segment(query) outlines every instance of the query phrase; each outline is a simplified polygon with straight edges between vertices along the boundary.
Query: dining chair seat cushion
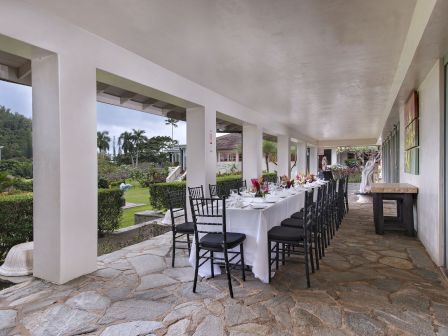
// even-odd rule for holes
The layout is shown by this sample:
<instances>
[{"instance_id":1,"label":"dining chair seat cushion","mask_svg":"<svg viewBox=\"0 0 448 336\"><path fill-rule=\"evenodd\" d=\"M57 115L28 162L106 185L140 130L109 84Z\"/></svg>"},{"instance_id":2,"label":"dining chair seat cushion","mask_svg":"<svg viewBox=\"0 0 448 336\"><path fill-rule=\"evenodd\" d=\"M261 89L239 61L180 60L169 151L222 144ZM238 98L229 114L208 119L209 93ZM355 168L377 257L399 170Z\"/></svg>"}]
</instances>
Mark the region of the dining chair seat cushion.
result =
<instances>
[{"instance_id":1,"label":"dining chair seat cushion","mask_svg":"<svg viewBox=\"0 0 448 336\"><path fill-rule=\"evenodd\" d=\"M281 222L281 226L292 227L296 227L294 228L301 227L299 228L303 227L303 219L293 218L287 218Z\"/></svg>"},{"instance_id":2,"label":"dining chair seat cushion","mask_svg":"<svg viewBox=\"0 0 448 336\"><path fill-rule=\"evenodd\" d=\"M291 218L293 218L302 219L303 217L303 209L298 212L293 213L291 216Z\"/></svg>"},{"instance_id":3,"label":"dining chair seat cushion","mask_svg":"<svg viewBox=\"0 0 448 336\"><path fill-rule=\"evenodd\" d=\"M176 232L180 233L193 234L194 232L194 226L192 222L186 222L188 223L184 223L176 225Z\"/></svg>"},{"instance_id":4,"label":"dining chair seat cushion","mask_svg":"<svg viewBox=\"0 0 448 336\"><path fill-rule=\"evenodd\" d=\"M268 235L269 240L276 241L285 241L296 242L303 241L304 237L304 235L303 231L297 228L290 227L284 226L276 226L269 230Z\"/></svg>"},{"instance_id":5,"label":"dining chair seat cushion","mask_svg":"<svg viewBox=\"0 0 448 336\"><path fill-rule=\"evenodd\" d=\"M224 235L221 233L207 233L200 239L200 243L201 247L215 249L219 249L223 247L224 241ZM246 239L246 235L241 233L235 233L227 232L226 234L227 248L233 248L239 245Z\"/></svg>"}]
</instances>

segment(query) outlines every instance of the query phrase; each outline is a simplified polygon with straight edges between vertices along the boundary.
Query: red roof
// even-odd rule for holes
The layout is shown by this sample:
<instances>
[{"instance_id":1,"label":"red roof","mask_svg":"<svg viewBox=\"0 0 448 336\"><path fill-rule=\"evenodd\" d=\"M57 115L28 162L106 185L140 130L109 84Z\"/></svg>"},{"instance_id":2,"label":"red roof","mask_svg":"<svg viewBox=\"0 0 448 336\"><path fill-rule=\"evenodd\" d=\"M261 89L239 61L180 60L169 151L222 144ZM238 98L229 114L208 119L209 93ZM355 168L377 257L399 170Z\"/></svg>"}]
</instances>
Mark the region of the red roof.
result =
<instances>
[{"instance_id":1,"label":"red roof","mask_svg":"<svg viewBox=\"0 0 448 336\"><path fill-rule=\"evenodd\" d=\"M222 150L231 150L235 149L242 144L242 134L240 133L230 133L216 138L216 147L217 151Z\"/></svg>"}]
</instances>

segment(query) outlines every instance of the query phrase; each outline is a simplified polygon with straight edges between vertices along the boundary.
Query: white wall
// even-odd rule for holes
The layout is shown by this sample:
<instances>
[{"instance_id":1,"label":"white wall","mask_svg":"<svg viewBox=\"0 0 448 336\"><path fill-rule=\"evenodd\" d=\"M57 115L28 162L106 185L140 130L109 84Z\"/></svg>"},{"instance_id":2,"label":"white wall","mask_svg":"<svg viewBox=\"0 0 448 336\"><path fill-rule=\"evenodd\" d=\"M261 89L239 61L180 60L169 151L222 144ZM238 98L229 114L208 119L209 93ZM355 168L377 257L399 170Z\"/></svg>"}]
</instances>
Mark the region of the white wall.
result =
<instances>
[{"instance_id":1,"label":"white wall","mask_svg":"<svg viewBox=\"0 0 448 336\"><path fill-rule=\"evenodd\" d=\"M418 231L418 236L433 260L437 265L442 266L444 261L443 212L443 157L442 153L443 145L443 73L443 65L442 61L437 61L418 88L419 100L419 113L420 169L420 175L408 174L404 172L404 107L400 111L400 182L413 184L419 187L417 206L417 220L415 224Z\"/></svg>"}]
</instances>

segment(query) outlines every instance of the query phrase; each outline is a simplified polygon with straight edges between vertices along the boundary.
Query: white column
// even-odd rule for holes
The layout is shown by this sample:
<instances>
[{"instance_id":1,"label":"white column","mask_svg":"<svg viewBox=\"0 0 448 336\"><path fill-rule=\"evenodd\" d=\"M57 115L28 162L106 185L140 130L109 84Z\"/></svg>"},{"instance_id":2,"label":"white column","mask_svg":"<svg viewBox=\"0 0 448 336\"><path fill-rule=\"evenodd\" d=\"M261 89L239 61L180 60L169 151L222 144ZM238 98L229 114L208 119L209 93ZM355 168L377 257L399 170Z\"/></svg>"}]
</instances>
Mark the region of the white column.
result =
<instances>
[{"instance_id":1,"label":"white column","mask_svg":"<svg viewBox=\"0 0 448 336\"><path fill-rule=\"evenodd\" d=\"M208 194L209 188L209 184L216 184L216 163L217 159L216 152L216 110L202 107L187 108L186 116L187 126L187 187L195 187L203 185L205 193Z\"/></svg>"},{"instance_id":2,"label":"white column","mask_svg":"<svg viewBox=\"0 0 448 336\"><path fill-rule=\"evenodd\" d=\"M310 173L316 174L318 171L318 158L317 147L310 147Z\"/></svg>"},{"instance_id":3,"label":"white column","mask_svg":"<svg viewBox=\"0 0 448 336\"><path fill-rule=\"evenodd\" d=\"M332 148L331 151L331 165L336 165L338 163L337 156L337 148Z\"/></svg>"},{"instance_id":4,"label":"white column","mask_svg":"<svg viewBox=\"0 0 448 336\"><path fill-rule=\"evenodd\" d=\"M306 149L307 148L306 143L297 143L297 172L303 174L307 173L306 172L306 159L307 161L306 152L307 152Z\"/></svg>"},{"instance_id":5,"label":"white column","mask_svg":"<svg viewBox=\"0 0 448 336\"><path fill-rule=\"evenodd\" d=\"M33 137L34 209L34 276L60 284L96 270L97 266L97 171L96 126L96 69L81 58L53 55L47 55L32 60L33 82Z\"/></svg>"},{"instance_id":6,"label":"white column","mask_svg":"<svg viewBox=\"0 0 448 336\"><path fill-rule=\"evenodd\" d=\"M291 144L289 136L283 135L279 135L281 136L277 136L277 164L278 166L277 170L279 176L286 176L290 177L291 168L291 164L290 151Z\"/></svg>"},{"instance_id":7,"label":"white column","mask_svg":"<svg viewBox=\"0 0 448 336\"><path fill-rule=\"evenodd\" d=\"M242 163L243 177L247 182L249 187L251 178L256 178L261 176L263 163L262 159L262 153L263 131L259 126L250 124L243 124L243 158Z\"/></svg>"}]
</instances>

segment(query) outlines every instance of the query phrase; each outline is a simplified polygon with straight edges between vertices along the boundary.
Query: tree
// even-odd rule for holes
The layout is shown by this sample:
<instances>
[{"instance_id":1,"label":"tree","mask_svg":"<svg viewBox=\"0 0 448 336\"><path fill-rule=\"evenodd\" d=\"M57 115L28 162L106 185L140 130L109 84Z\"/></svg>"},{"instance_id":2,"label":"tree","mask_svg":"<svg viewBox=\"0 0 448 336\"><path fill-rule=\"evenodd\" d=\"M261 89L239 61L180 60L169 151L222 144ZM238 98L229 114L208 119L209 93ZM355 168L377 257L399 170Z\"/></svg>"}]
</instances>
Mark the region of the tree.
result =
<instances>
[{"instance_id":1,"label":"tree","mask_svg":"<svg viewBox=\"0 0 448 336\"><path fill-rule=\"evenodd\" d=\"M174 140L174 141L168 136L156 136L148 139L142 149L141 158L146 161L149 162L161 164L165 163L169 161L169 155L166 149L172 148L173 146L178 144L178 142Z\"/></svg>"},{"instance_id":2,"label":"tree","mask_svg":"<svg viewBox=\"0 0 448 336\"><path fill-rule=\"evenodd\" d=\"M101 131L103 132L97 131L97 146L99 150L99 152L105 154L109 149L109 144L111 140L108 134L110 133L107 131Z\"/></svg>"},{"instance_id":3,"label":"tree","mask_svg":"<svg viewBox=\"0 0 448 336\"><path fill-rule=\"evenodd\" d=\"M179 121L173 118L167 118L165 121L165 125L171 125L172 130L172 134L171 138L174 142L174 138L173 136L174 132L174 128L177 128L178 126L177 124L178 122Z\"/></svg>"},{"instance_id":4,"label":"tree","mask_svg":"<svg viewBox=\"0 0 448 336\"><path fill-rule=\"evenodd\" d=\"M32 121L24 116L13 112L5 107L0 105L0 145L5 147L1 149L2 155L1 160L16 159L32 159Z\"/></svg>"},{"instance_id":5,"label":"tree","mask_svg":"<svg viewBox=\"0 0 448 336\"><path fill-rule=\"evenodd\" d=\"M269 172L269 161L273 161L275 158L277 151L277 147L275 143L271 141L265 140L263 140L263 147L262 149L265 160L266 166L266 171Z\"/></svg>"},{"instance_id":6,"label":"tree","mask_svg":"<svg viewBox=\"0 0 448 336\"><path fill-rule=\"evenodd\" d=\"M147 141L147 137L145 135L144 136L145 132L144 130L139 130L133 129L132 138L135 154L135 166L138 167L139 159L139 154L141 146Z\"/></svg>"},{"instance_id":7,"label":"tree","mask_svg":"<svg viewBox=\"0 0 448 336\"><path fill-rule=\"evenodd\" d=\"M133 134L129 132L125 131L127 132L122 133L119 138L124 155L129 155L130 157L132 166L134 166L133 155L134 147L133 138Z\"/></svg>"}]
</instances>

